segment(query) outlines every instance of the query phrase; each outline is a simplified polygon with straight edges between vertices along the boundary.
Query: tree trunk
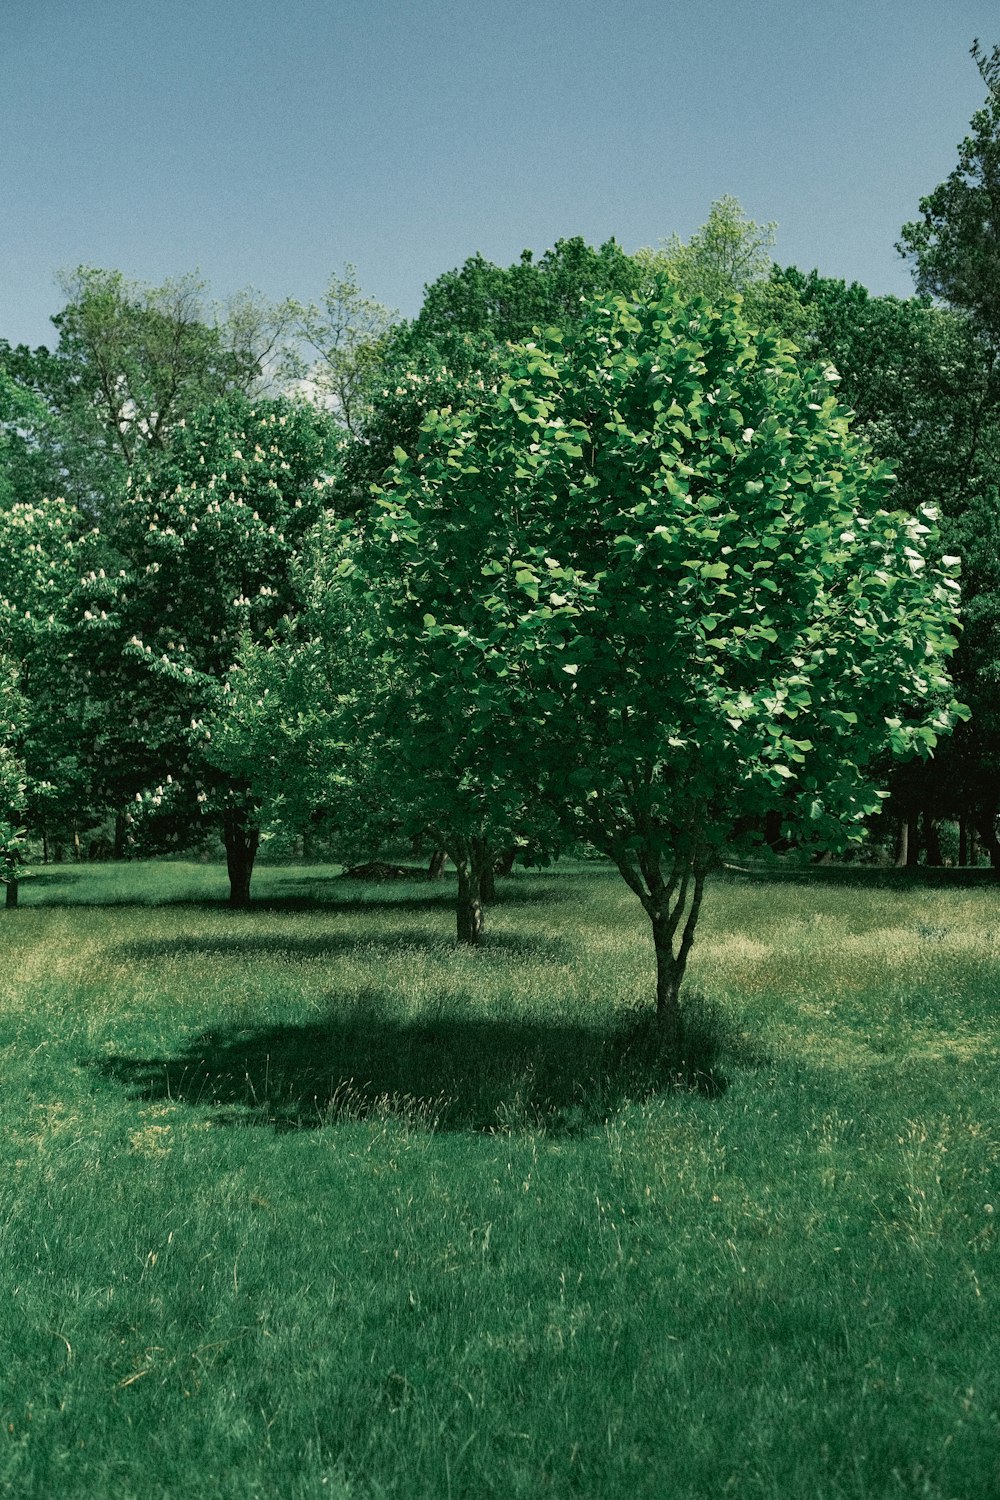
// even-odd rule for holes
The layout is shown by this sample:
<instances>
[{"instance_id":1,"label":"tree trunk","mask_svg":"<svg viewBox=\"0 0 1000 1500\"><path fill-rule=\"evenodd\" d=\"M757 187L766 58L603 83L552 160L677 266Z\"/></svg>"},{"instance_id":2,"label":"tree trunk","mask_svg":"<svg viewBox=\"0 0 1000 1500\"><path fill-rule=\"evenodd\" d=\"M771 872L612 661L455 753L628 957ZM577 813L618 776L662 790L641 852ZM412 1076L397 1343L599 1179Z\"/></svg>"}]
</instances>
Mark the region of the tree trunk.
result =
<instances>
[{"instance_id":1,"label":"tree trunk","mask_svg":"<svg viewBox=\"0 0 1000 1500\"><path fill-rule=\"evenodd\" d=\"M921 849L921 843L918 817L916 816L908 820L909 832L906 864L907 868L914 868L918 866Z\"/></svg>"},{"instance_id":2,"label":"tree trunk","mask_svg":"<svg viewBox=\"0 0 1000 1500\"><path fill-rule=\"evenodd\" d=\"M987 849L990 859L991 866L994 872L1000 872L1000 841L997 837L996 830L996 807L985 810L977 816L976 823L979 836L982 843Z\"/></svg>"},{"instance_id":3,"label":"tree trunk","mask_svg":"<svg viewBox=\"0 0 1000 1500\"><path fill-rule=\"evenodd\" d=\"M518 850L518 845L512 845L503 851L496 862L496 873L505 878L511 875Z\"/></svg>"},{"instance_id":4,"label":"tree trunk","mask_svg":"<svg viewBox=\"0 0 1000 1500\"><path fill-rule=\"evenodd\" d=\"M427 874L427 880L432 881L443 879L446 856L446 852L441 849L437 849L432 853L429 864Z\"/></svg>"},{"instance_id":5,"label":"tree trunk","mask_svg":"<svg viewBox=\"0 0 1000 1500\"><path fill-rule=\"evenodd\" d=\"M223 834L227 857L227 865L230 884L229 907L240 909L250 907L250 888L253 866L259 842L259 830L250 823L249 814L244 810L225 812L223 822Z\"/></svg>"},{"instance_id":6,"label":"tree trunk","mask_svg":"<svg viewBox=\"0 0 1000 1500\"><path fill-rule=\"evenodd\" d=\"M74 861L81 862L83 857L82 854L81 844L78 827L74 823L73 832L73 839Z\"/></svg>"},{"instance_id":7,"label":"tree trunk","mask_svg":"<svg viewBox=\"0 0 1000 1500\"><path fill-rule=\"evenodd\" d=\"M480 872L474 868L471 858L456 861L458 876L457 926L457 940L460 944L476 946L482 941L484 922L480 888Z\"/></svg>"},{"instance_id":8,"label":"tree trunk","mask_svg":"<svg viewBox=\"0 0 1000 1500\"><path fill-rule=\"evenodd\" d=\"M653 933L656 963L656 1014L664 1047L673 1056L680 1057L682 1030L679 999L681 983L683 978L683 966L674 955L671 938L665 933L663 921L653 918Z\"/></svg>"},{"instance_id":9,"label":"tree trunk","mask_svg":"<svg viewBox=\"0 0 1000 1500\"><path fill-rule=\"evenodd\" d=\"M127 824L123 813L119 813L115 816L113 850L113 859L118 860L124 859L126 851L126 840Z\"/></svg>"},{"instance_id":10,"label":"tree trunk","mask_svg":"<svg viewBox=\"0 0 1000 1500\"><path fill-rule=\"evenodd\" d=\"M943 858L937 824L935 820L925 811L923 815L923 825L924 845L926 853L926 864L933 866L942 866Z\"/></svg>"},{"instance_id":11,"label":"tree trunk","mask_svg":"<svg viewBox=\"0 0 1000 1500\"><path fill-rule=\"evenodd\" d=\"M482 888L483 878L490 859L485 841L481 838L473 837L449 851L458 873L457 938L460 944L476 946L481 942L484 931Z\"/></svg>"},{"instance_id":12,"label":"tree trunk","mask_svg":"<svg viewBox=\"0 0 1000 1500\"><path fill-rule=\"evenodd\" d=\"M909 821L905 818L899 818L894 859L895 868L903 868L907 866L909 857Z\"/></svg>"},{"instance_id":13,"label":"tree trunk","mask_svg":"<svg viewBox=\"0 0 1000 1500\"><path fill-rule=\"evenodd\" d=\"M49 854L47 836L43 826L42 833L42 861L43 865L47 865L49 861Z\"/></svg>"},{"instance_id":14,"label":"tree trunk","mask_svg":"<svg viewBox=\"0 0 1000 1500\"><path fill-rule=\"evenodd\" d=\"M964 816L959 819L959 842L958 861L959 867L964 868L969 865L968 832L968 825Z\"/></svg>"},{"instance_id":15,"label":"tree trunk","mask_svg":"<svg viewBox=\"0 0 1000 1500\"><path fill-rule=\"evenodd\" d=\"M480 882L480 891L483 904L488 905L494 905L497 900L497 890L494 865L487 851L483 864Z\"/></svg>"},{"instance_id":16,"label":"tree trunk","mask_svg":"<svg viewBox=\"0 0 1000 1500\"><path fill-rule=\"evenodd\" d=\"M18 907L19 891L19 882L17 877L8 877L6 884L5 909L12 909Z\"/></svg>"}]
</instances>

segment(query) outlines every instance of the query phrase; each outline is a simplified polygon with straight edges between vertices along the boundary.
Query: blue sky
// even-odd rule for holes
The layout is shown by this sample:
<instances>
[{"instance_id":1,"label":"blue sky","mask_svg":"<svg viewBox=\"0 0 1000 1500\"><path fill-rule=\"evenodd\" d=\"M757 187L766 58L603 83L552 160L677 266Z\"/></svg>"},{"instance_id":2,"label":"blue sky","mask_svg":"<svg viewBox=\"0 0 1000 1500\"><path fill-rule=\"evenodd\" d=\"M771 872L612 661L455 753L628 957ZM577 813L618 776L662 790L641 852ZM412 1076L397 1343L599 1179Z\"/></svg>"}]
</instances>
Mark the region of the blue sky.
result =
<instances>
[{"instance_id":1,"label":"blue sky","mask_svg":"<svg viewBox=\"0 0 1000 1500\"><path fill-rule=\"evenodd\" d=\"M49 342L48 318L60 305L55 273L80 263L114 267L147 282L197 268L220 297L249 284L274 297L316 298L330 273L353 261L365 290L409 315L418 309L424 284L478 250L502 264L577 232L597 244L614 234L627 250L699 227L714 199L731 192L755 219L779 221L777 258L906 295L912 283L893 247L902 223L955 163L957 144L986 92L967 52L975 35L988 47L1000 39L997 0L669 0L381 0L0 0L0 338Z\"/></svg>"}]
</instances>

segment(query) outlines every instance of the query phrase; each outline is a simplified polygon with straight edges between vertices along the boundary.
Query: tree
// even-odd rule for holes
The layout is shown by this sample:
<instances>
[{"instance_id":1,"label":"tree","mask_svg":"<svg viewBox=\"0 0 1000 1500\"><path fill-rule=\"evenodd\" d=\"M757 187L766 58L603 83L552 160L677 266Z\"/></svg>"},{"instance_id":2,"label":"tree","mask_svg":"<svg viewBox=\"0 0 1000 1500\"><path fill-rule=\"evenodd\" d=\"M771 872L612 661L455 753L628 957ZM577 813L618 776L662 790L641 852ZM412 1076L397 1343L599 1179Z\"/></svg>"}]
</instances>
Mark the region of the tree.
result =
<instances>
[{"instance_id":1,"label":"tree","mask_svg":"<svg viewBox=\"0 0 1000 1500\"><path fill-rule=\"evenodd\" d=\"M960 143L958 164L945 181L919 203L921 218L904 225L898 250L911 261L918 290L941 298L947 304L970 314L982 334L988 338L995 353L1000 351L1000 45L987 56L976 40L970 50L989 93L983 107L972 116L971 133Z\"/></svg>"},{"instance_id":2,"label":"tree","mask_svg":"<svg viewBox=\"0 0 1000 1500\"><path fill-rule=\"evenodd\" d=\"M855 412L855 429L868 440L875 455L893 465L900 502L911 511L928 502L940 507L941 549L963 557L963 627L952 669L961 696L973 709L971 722L962 723L932 762L898 768L891 777L892 811L910 826L907 843L911 862L917 859L916 824L923 817L929 859L935 854L935 820L945 815L992 824L990 797L998 738L991 705L992 687L987 662L996 648L996 631L983 607L987 594L995 594L995 522L990 522L988 497L1000 457L1000 429L991 411L992 357L968 315L932 302L926 295L907 299L871 295L862 285L776 267L771 285L785 284L795 311L794 338L809 358L831 360L841 376L840 399Z\"/></svg>"},{"instance_id":3,"label":"tree","mask_svg":"<svg viewBox=\"0 0 1000 1500\"><path fill-rule=\"evenodd\" d=\"M6 907L11 908L17 905L19 880L25 852L25 831L23 825L26 784L24 766L19 753L19 743L23 729L23 703L18 689L16 668L0 658L0 882L6 887Z\"/></svg>"},{"instance_id":4,"label":"tree","mask_svg":"<svg viewBox=\"0 0 1000 1500\"><path fill-rule=\"evenodd\" d=\"M560 240L536 260L528 249L513 266L499 267L478 254L426 287L421 311L414 320L394 325L380 341L359 441L347 443L341 458L341 494L358 515L369 510L371 485L379 483L392 463L394 447L411 445L427 412L443 405L461 404L500 381L509 343L531 337L534 329L556 326L565 331L575 327L583 315L587 300L599 294L632 291L639 276L635 262L612 239L596 250L579 237Z\"/></svg>"},{"instance_id":5,"label":"tree","mask_svg":"<svg viewBox=\"0 0 1000 1500\"><path fill-rule=\"evenodd\" d=\"M910 261L918 291L941 299L966 325L978 355L965 395L968 434L963 446L963 482L956 503L949 503L948 543L963 554L964 596L964 632L955 672L973 711L971 722L962 728L949 757L963 812L974 817L995 869L1000 871L1000 841L995 833L1000 806L995 773L1000 754L1000 719L997 712L996 667L1000 645L1000 600L995 548L1000 484L1000 46L987 54L976 40L971 51L988 91L983 107L972 116L970 134L959 144L957 168L920 203L920 218L904 225L898 249Z\"/></svg>"},{"instance_id":6,"label":"tree","mask_svg":"<svg viewBox=\"0 0 1000 1500\"><path fill-rule=\"evenodd\" d=\"M536 260L530 250L523 250L518 261L509 267L499 267L478 254L466 260L462 267L444 274L426 288L421 311L408 329L416 343L440 343L454 337L474 336L493 344L520 341L531 336L534 329L549 326L569 327L580 321L583 303L591 297L616 291L631 292L636 276L634 263L613 238L595 250L579 236L559 240Z\"/></svg>"},{"instance_id":7,"label":"tree","mask_svg":"<svg viewBox=\"0 0 1000 1500\"><path fill-rule=\"evenodd\" d=\"M945 671L955 613L954 559L935 562L931 509L915 517L889 510L891 475L869 459L832 392L834 370L799 369L789 346L774 334L753 332L734 303L711 307L661 286L653 297L596 301L576 335L522 347L497 395L468 410L432 413L413 455L399 454L374 537L384 575L396 581L387 618L394 644L431 704L466 703L465 762L477 767L477 792L499 784L556 809L563 827L609 855L650 918L657 963L657 1010L670 1046L680 1032L679 995L709 869L723 848L779 801L787 831L828 848L859 838L880 797L865 773L886 744L899 753L929 750L956 716ZM914 706L905 722L894 711L903 699Z\"/></svg>"},{"instance_id":8,"label":"tree","mask_svg":"<svg viewBox=\"0 0 1000 1500\"><path fill-rule=\"evenodd\" d=\"M100 814L92 805L85 746L99 709L72 668L72 651L67 609L79 568L100 561L99 542L76 508L61 499L15 504L0 512L0 653L16 675L19 726L18 753L27 787L21 805L26 823L45 840L48 833L78 839L80 828Z\"/></svg>"},{"instance_id":9,"label":"tree","mask_svg":"<svg viewBox=\"0 0 1000 1500\"><path fill-rule=\"evenodd\" d=\"M656 249L644 248L635 253L635 260L650 286L659 278L668 277L685 296L704 296L710 302L729 299L733 293L745 294L767 279L770 272L777 225L773 221L761 226L748 218L735 196L725 195L712 203L707 222L686 243L675 232Z\"/></svg>"},{"instance_id":10,"label":"tree","mask_svg":"<svg viewBox=\"0 0 1000 1500\"><path fill-rule=\"evenodd\" d=\"M329 498L328 476L335 431L328 417L302 402L266 399L254 402L235 394L182 422L136 476L106 538L108 566L89 568L74 598L79 659L91 692L110 707L91 750L93 767L104 766L107 795L154 816L211 817L221 825L229 867L232 905L247 905L258 838L256 811L248 782L216 762L212 738L229 710L230 680L242 640L261 641L284 630L298 603L295 564L305 537Z\"/></svg>"},{"instance_id":11,"label":"tree","mask_svg":"<svg viewBox=\"0 0 1000 1500\"><path fill-rule=\"evenodd\" d=\"M105 516L121 496L128 473L148 452L162 448L174 426L202 405L230 393L260 394L292 321L289 305L271 308L253 293L240 293L223 309L207 305L204 286L195 276L183 276L156 287L130 282L118 271L81 266L61 279L66 305L52 320L59 336L55 350L0 347L0 369L21 393L18 427L3 409L13 404L0 387L0 422L18 435L14 450L24 472L26 454L44 463L46 488L17 493L24 502L48 494L63 494L94 518ZM26 412L27 397L33 398L34 410Z\"/></svg>"},{"instance_id":12,"label":"tree","mask_svg":"<svg viewBox=\"0 0 1000 1500\"><path fill-rule=\"evenodd\" d=\"M347 265L343 276L332 275L325 289L322 305L290 303L296 333L312 353L313 359L304 358L298 350L289 350L285 360L285 374L312 400L331 412L351 437L361 438L369 414L373 384L378 380L384 346L396 315L361 291L354 266Z\"/></svg>"}]
</instances>

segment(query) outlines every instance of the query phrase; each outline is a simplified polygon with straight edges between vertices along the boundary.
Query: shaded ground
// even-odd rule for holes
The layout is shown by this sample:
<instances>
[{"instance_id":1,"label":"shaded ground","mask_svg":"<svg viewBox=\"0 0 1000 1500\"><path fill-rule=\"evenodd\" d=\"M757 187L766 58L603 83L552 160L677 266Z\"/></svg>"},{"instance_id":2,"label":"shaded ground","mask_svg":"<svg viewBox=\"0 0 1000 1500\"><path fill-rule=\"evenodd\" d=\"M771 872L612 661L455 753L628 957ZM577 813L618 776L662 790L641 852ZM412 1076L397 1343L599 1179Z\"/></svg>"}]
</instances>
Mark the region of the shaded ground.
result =
<instances>
[{"instance_id":1,"label":"shaded ground","mask_svg":"<svg viewBox=\"0 0 1000 1500\"><path fill-rule=\"evenodd\" d=\"M544 1127L569 1132L605 1121L623 1102L679 1087L719 1096L728 1084L718 1065L722 1039L717 1016L706 1008L689 1010L685 1062L679 1066L663 1058L654 1024L645 1021L616 1033L583 1027L454 1017L408 1022L388 1018L385 999L374 992L352 1002L346 1012L312 1024L212 1030L193 1037L171 1057L110 1056L90 1063L105 1077L125 1086L133 1100L180 1102L214 1109L217 1124L264 1124L282 1130L310 1128L378 1114L401 1116L434 1128L486 1131Z\"/></svg>"}]
</instances>

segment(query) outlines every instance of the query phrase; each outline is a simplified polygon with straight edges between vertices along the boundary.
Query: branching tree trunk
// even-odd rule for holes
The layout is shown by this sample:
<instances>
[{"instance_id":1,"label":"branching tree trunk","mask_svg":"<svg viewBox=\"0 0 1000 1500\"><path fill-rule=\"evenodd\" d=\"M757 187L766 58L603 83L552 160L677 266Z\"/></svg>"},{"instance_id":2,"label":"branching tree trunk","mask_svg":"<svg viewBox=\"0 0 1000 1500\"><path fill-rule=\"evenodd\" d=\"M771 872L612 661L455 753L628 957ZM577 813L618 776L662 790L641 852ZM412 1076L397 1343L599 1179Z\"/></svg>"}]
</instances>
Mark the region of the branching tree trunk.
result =
<instances>
[{"instance_id":1,"label":"branching tree trunk","mask_svg":"<svg viewBox=\"0 0 1000 1500\"><path fill-rule=\"evenodd\" d=\"M696 841L674 853L669 873L665 873L661 856L648 847L635 853L621 849L609 850L626 882L638 897L651 922L656 960L656 1011L665 1051L680 1058L683 1039L679 997L699 915L709 863L708 852Z\"/></svg>"},{"instance_id":2,"label":"branching tree trunk","mask_svg":"<svg viewBox=\"0 0 1000 1500\"><path fill-rule=\"evenodd\" d=\"M246 809L226 811L223 821L223 835L226 851L230 890L229 905L234 908L247 908L250 904L250 887L254 862L259 843L259 830L252 824L250 815Z\"/></svg>"}]
</instances>

